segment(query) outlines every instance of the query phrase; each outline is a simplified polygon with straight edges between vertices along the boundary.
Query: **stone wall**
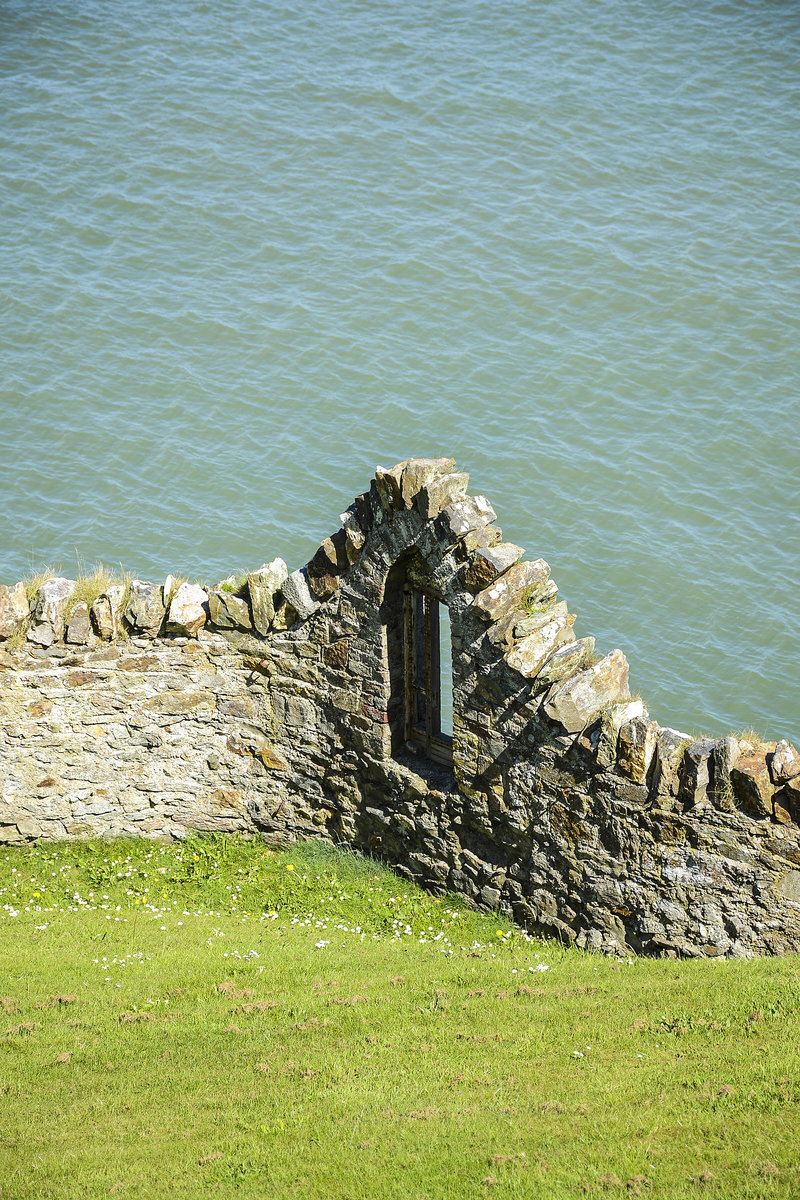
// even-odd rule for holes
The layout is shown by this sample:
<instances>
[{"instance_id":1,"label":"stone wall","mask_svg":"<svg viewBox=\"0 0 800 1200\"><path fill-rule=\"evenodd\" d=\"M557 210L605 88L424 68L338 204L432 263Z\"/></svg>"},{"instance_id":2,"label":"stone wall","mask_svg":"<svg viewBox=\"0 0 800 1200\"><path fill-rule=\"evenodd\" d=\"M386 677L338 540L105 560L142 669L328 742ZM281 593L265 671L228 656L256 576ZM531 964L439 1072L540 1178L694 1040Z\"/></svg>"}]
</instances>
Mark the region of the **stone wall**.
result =
<instances>
[{"instance_id":1,"label":"stone wall","mask_svg":"<svg viewBox=\"0 0 800 1200\"><path fill-rule=\"evenodd\" d=\"M481 907L503 911L525 925L591 948L681 956L774 953L800 949L800 757L790 745L694 738L651 721L643 702L630 696L627 661L620 650L598 657L592 637L575 638L574 623L543 560L524 561L522 548L504 542L489 501L467 493L468 477L444 459L410 461L377 473L306 567L289 574L280 559L209 589L190 584L131 582L82 599L76 582L51 578L29 599L22 585L0 588L0 836L5 842L103 835L183 836L189 830L256 832L279 846L305 836L321 836L377 854L431 890L456 890ZM452 761L436 761L408 745L405 725L403 597L408 580L449 607L453 653Z\"/></svg>"}]
</instances>

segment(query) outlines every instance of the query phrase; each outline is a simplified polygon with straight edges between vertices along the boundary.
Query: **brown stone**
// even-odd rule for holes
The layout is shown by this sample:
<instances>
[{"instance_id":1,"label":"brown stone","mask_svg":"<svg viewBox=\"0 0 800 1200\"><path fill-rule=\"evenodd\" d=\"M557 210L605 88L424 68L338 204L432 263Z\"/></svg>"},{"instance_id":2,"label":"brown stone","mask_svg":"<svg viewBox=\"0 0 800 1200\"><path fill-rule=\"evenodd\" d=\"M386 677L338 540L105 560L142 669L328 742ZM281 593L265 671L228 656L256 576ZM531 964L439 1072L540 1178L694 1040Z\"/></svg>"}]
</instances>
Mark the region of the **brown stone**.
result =
<instances>
[{"instance_id":1,"label":"brown stone","mask_svg":"<svg viewBox=\"0 0 800 1200\"><path fill-rule=\"evenodd\" d=\"M70 612L66 622L65 641L70 644L85 645L89 642L91 634L89 611L88 606L84 601L80 601Z\"/></svg>"},{"instance_id":2,"label":"brown stone","mask_svg":"<svg viewBox=\"0 0 800 1200\"><path fill-rule=\"evenodd\" d=\"M342 639L323 648L323 661L328 665L340 669L344 669L348 663L350 642L346 639Z\"/></svg>"},{"instance_id":3,"label":"brown stone","mask_svg":"<svg viewBox=\"0 0 800 1200\"><path fill-rule=\"evenodd\" d=\"M773 747L763 747L739 757L731 772L731 781L737 806L756 818L763 818L772 815L772 800L774 789L770 776L767 759Z\"/></svg>"},{"instance_id":4,"label":"brown stone","mask_svg":"<svg viewBox=\"0 0 800 1200\"><path fill-rule=\"evenodd\" d=\"M270 770L277 770L282 771L287 769L287 765L279 755L272 748L268 748L258 751L258 757L266 768Z\"/></svg>"},{"instance_id":5,"label":"brown stone","mask_svg":"<svg viewBox=\"0 0 800 1200\"><path fill-rule=\"evenodd\" d=\"M404 464L400 463L388 470L380 466L376 467L376 472L374 482L382 507L386 512L402 508L401 479ZM361 515L356 510L356 515L359 519Z\"/></svg>"},{"instance_id":6,"label":"brown stone","mask_svg":"<svg viewBox=\"0 0 800 1200\"><path fill-rule=\"evenodd\" d=\"M324 540L306 567L308 585L313 595L319 600L323 600L334 594L340 585L340 575L349 568L350 562L347 552L347 540L343 530L339 530L332 536Z\"/></svg>"},{"instance_id":7,"label":"brown stone","mask_svg":"<svg viewBox=\"0 0 800 1200\"><path fill-rule=\"evenodd\" d=\"M490 585L523 557L524 549L512 543L501 543L495 546L478 549L474 554L464 576L465 587L474 592L481 591Z\"/></svg>"},{"instance_id":8,"label":"brown stone","mask_svg":"<svg viewBox=\"0 0 800 1200\"><path fill-rule=\"evenodd\" d=\"M773 800L776 816L778 807L782 809L794 823L800 825L800 776L794 776L781 787L774 795Z\"/></svg>"},{"instance_id":9,"label":"brown stone","mask_svg":"<svg viewBox=\"0 0 800 1200\"><path fill-rule=\"evenodd\" d=\"M158 666L159 662L158 655L137 655L118 659L117 665L119 670L140 672L146 671Z\"/></svg>"},{"instance_id":10,"label":"brown stone","mask_svg":"<svg viewBox=\"0 0 800 1200\"><path fill-rule=\"evenodd\" d=\"M67 679L67 686L71 688L83 687L101 680L108 677L91 671L75 671L70 673Z\"/></svg>"},{"instance_id":11,"label":"brown stone","mask_svg":"<svg viewBox=\"0 0 800 1200\"><path fill-rule=\"evenodd\" d=\"M771 778L777 785L786 782L800 775L800 755L797 751L785 738L777 743L769 763Z\"/></svg>"}]
</instances>

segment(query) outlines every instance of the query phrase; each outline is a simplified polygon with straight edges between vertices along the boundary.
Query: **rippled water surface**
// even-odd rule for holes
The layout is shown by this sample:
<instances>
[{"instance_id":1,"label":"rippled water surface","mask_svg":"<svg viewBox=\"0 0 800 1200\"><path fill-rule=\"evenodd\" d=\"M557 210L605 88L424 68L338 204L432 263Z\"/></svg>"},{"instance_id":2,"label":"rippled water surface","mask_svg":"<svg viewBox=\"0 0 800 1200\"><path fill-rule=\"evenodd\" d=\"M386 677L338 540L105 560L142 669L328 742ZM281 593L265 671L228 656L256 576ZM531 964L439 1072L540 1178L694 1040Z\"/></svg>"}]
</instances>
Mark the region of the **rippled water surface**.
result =
<instances>
[{"instance_id":1,"label":"rippled water surface","mask_svg":"<svg viewBox=\"0 0 800 1200\"><path fill-rule=\"evenodd\" d=\"M293 567L304 562L375 468L414 454L453 454L497 507L506 536L547 559L585 634L629 654L633 684L661 722L718 732L737 727L800 738L800 9L792 2L447 3L238 3L3 0L0 4L0 304L2 312L0 578L8 583L44 563L117 562L148 578L174 570L210 581L281 553Z\"/></svg>"}]
</instances>

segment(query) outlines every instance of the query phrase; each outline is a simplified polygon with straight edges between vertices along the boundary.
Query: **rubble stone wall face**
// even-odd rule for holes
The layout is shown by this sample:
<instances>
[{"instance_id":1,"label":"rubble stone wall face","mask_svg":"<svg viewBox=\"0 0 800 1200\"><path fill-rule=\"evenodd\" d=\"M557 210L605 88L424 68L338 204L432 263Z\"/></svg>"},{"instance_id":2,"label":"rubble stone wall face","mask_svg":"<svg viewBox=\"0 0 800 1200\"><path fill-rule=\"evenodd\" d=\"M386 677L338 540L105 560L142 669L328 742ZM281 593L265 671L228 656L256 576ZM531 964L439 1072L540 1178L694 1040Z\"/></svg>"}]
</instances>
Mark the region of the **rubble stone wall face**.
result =
<instances>
[{"instance_id":1,"label":"rubble stone wall face","mask_svg":"<svg viewBox=\"0 0 800 1200\"><path fill-rule=\"evenodd\" d=\"M791 745L693 738L652 723L642 701L630 698L627 663L620 650L598 658L592 638L579 639L543 560L523 561L522 549L504 542L488 500L467 495L467 477L443 460L410 460L376 476L306 567L289 575L280 559L212 589L135 581L88 602L76 601L74 581L49 579L29 603L21 586L0 588L0 774L0 840L8 843L95 836L181 837L192 831L247 832L284 846L301 837L325 837L381 856L408 877L434 890L456 890L483 908L503 911L522 924L590 948L681 956L779 953L800 948L800 757ZM448 607L452 638L453 762L438 763L406 746L403 593L407 586L423 589Z\"/></svg>"}]
</instances>

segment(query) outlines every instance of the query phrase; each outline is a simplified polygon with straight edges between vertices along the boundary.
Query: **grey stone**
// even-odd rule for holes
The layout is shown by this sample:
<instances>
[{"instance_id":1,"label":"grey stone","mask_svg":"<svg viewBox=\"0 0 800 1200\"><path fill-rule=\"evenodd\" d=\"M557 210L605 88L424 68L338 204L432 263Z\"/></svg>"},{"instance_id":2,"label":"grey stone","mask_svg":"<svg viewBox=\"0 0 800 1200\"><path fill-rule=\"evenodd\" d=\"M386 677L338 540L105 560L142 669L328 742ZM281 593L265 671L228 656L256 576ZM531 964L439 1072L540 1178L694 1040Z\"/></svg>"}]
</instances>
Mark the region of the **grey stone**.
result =
<instances>
[{"instance_id":1,"label":"grey stone","mask_svg":"<svg viewBox=\"0 0 800 1200\"><path fill-rule=\"evenodd\" d=\"M555 603L549 602L541 606L537 606L529 612L515 614L513 630L513 635L516 640L520 640L535 632L539 631L551 622L559 618L568 616L568 610L566 602ZM568 618L568 625L574 624L575 619L574 615Z\"/></svg>"},{"instance_id":2,"label":"grey stone","mask_svg":"<svg viewBox=\"0 0 800 1200\"><path fill-rule=\"evenodd\" d=\"M546 624L517 643L505 655L508 665L525 677L535 677L557 647L574 639L572 628L574 617L566 612L557 615Z\"/></svg>"},{"instance_id":3,"label":"grey stone","mask_svg":"<svg viewBox=\"0 0 800 1200\"><path fill-rule=\"evenodd\" d=\"M579 732L599 717L603 709L620 700L627 699L630 695L628 684L628 663L621 650L615 649L596 664L579 673L553 689L544 705L546 714L559 723L569 732Z\"/></svg>"},{"instance_id":4,"label":"grey stone","mask_svg":"<svg viewBox=\"0 0 800 1200\"><path fill-rule=\"evenodd\" d=\"M399 470L400 476L400 493L403 505L407 508L411 507L419 493L436 481L453 473L455 465L455 460L451 458L421 459L410 459L394 468L393 472Z\"/></svg>"},{"instance_id":5,"label":"grey stone","mask_svg":"<svg viewBox=\"0 0 800 1200\"><path fill-rule=\"evenodd\" d=\"M735 737L729 736L715 742L711 760L712 766L712 798L715 808L721 811L733 811L735 807L733 790L731 782L731 772L739 754L739 742Z\"/></svg>"},{"instance_id":6,"label":"grey stone","mask_svg":"<svg viewBox=\"0 0 800 1200\"><path fill-rule=\"evenodd\" d=\"M595 638L587 637L563 646L556 649L552 656L540 670L537 677L537 684L548 686L562 681L575 674L586 666L594 656L595 648Z\"/></svg>"},{"instance_id":7,"label":"grey stone","mask_svg":"<svg viewBox=\"0 0 800 1200\"><path fill-rule=\"evenodd\" d=\"M466 473L451 472L431 479L424 483L415 497L415 506L424 518L428 520L435 518L446 508L450 506L459 498L464 496L468 485L469 477Z\"/></svg>"},{"instance_id":8,"label":"grey stone","mask_svg":"<svg viewBox=\"0 0 800 1200\"><path fill-rule=\"evenodd\" d=\"M681 766L679 796L682 803L691 806L701 806L707 802L710 777L709 763L716 744L710 739L695 739L685 749Z\"/></svg>"},{"instance_id":9,"label":"grey stone","mask_svg":"<svg viewBox=\"0 0 800 1200\"><path fill-rule=\"evenodd\" d=\"M461 537L461 542L464 549L469 552L501 543L503 539L502 530L496 524L490 524L468 532Z\"/></svg>"},{"instance_id":10,"label":"grey stone","mask_svg":"<svg viewBox=\"0 0 800 1200\"><path fill-rule=\"evenodd\" d=\"M676 795L679 785L679 770L686 748L692 740L691 736L671 727L662 727L657 730L655 755L656 759L655 782L657 791L664 795L671 793Z\"/></svg>"},{"instance_id":11,"label":"grey stone","mask_svg":"<svg viewBox=\"0 0 800 1200\"><path fill-rule=\"evenodd\" d=\"M466 496L458 499L444 509L444 514L451 532L455 537L462 538L474 531L479 531L492 524L496 519L496 514L486 497L480 495L472 497Z\"/></svg>"},{"instance_id":12,"label":"grey stone","mask_svg":"<svg viewBox=\"0 0 800 1200\"><path fill-rule=\"evenodd\" d=\"M305 620L313 614L319 607L319 603L311 594L305 573L300 569L289 574L282 587L283 594L287 603L292 607L301 620Z\"/></svg>"},{"instance_id":13,"label":"grey stone","mask_svg":"<svg viewBox=\"0 0 800 1200\"><path fill-rule=\"evenodd\" d=\"M352 507L339 515L346 541L346 550L348 558L351 563L355 561L363 548L366 540L366 536L359 523L356 515Z\"/></svg>"}]
</instances>

